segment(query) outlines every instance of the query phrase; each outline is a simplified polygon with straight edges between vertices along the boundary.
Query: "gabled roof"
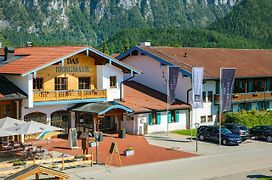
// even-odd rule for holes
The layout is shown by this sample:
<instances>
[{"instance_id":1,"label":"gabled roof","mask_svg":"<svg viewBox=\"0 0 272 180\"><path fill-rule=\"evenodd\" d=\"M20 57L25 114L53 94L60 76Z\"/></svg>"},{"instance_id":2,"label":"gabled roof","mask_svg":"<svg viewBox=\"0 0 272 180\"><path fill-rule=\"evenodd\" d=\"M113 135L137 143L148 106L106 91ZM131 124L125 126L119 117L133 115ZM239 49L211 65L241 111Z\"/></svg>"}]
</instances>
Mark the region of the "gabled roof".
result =
<instances>
[{"instance_id":1,"label":"gabled roof","mask_svg":"<svg viewBox=\"0 0 272 180\"><path fill-rule=\"evenodd\" d=\"M4 77L2 76L0 76L0 101L3 100L8 100L23 99L27 98L27 94L24 92L10 81Z\"/></svg>"},{"instance_id":2,"label":"gabled roof","mask_svg":"<svg viewBox=\"0 0 272 180\"><path fill-rule=\"evenodd\" d=\"M34 72L42 69L53 64L63 60L74 55L84 52L88 54L94 53L100 57L105 59L117 66L125 68L135 73L140 74L141 72L126 64L99 51L95 49L90 47L70 46L59 46L57 47L31 47L19 48L15 49L15 56L21 57L18 59L7 63L1 64L0 62L0 73L5 74L19 74L23 76L27 75ZM3 51L2 54L3 57Z\"/></svg>"},{"instance_id":3,"label":"gabled roof","mask_svg":"<svg viewBox=\"0 0 272 180\"><path fill-rule=\"evenodd\" d=\"M220 68L227 67L233 67L237 69L235 76L239 78L258 77L272 77L272 50L240 49L209 48L185 48L163 47L140 47L136 46L118 56L117 59L121 60L130 55L131 52L138 50L145 55L149 56L165 65L175 66L179 66L185 75L191 76L192 67L204 67L205 75L204 75L206 79L220 79Z\"/></svg>"},{"instance_id":4,"label":"gabled roof","mask_svg":"<svg viewBox=\"0 0 272 180\"><path fill-rule=\"evenodd\" d=\"M122 104L134 110L135 113L139 113L157 111L165 111L167 108L167 97L166 95L148 87L134 81L129 81L124 84L124 95ZM182 109L190 109L190 105L178 100L177 99L175 103L169 106L169 110Z\"/></svg>"}]
</instances>

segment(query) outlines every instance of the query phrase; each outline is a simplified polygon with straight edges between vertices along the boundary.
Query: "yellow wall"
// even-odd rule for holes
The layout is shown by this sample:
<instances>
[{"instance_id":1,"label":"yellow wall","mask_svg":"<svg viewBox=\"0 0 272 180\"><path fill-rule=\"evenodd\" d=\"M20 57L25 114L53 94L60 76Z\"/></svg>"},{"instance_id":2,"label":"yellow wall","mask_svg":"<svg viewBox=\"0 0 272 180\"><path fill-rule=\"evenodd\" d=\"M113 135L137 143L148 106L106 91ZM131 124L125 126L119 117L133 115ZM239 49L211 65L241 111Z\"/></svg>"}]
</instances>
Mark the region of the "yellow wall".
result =
<instances>
[{"instance_id":1,"label":"yellow wall","mask_svg":"<svg viewBox=\"0 0 272 180\"><path fill-rule=\"evenodd\" d=\"M57 77L67 77L68 81L68 90L78 90L78 77L91 77L91 89L97 88L96 87L96 81L97 83L96 76L96 71L95 60L91 57L89 57L83 54L78 54L69 58L65 59L63 68L64 67L89 67L89 72L56 72L56 67L61 66L61 62L59 65L52 65L41 70L37 72L37 78L41 78L42 76L44 83L43 87L44 89L42 90L47 91L54 90L54 78ZM76 59L78 60L78 64L68 64L68 59Z\"/></svg>"}]
</instances>

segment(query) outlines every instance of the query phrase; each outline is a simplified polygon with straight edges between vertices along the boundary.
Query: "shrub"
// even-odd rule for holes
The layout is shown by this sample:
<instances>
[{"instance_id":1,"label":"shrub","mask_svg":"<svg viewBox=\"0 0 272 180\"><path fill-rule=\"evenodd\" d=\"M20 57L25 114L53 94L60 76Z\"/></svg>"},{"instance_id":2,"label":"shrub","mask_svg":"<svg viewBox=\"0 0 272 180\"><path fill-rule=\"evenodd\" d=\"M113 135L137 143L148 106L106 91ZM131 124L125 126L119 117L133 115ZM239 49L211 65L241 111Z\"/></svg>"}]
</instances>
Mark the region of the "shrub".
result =
<instances>
[{"instance_id":1,"label":"shrub","mask_svg":"<svg viewBox=\"0 0 272 180\"><path fill-rule=\"evenodd\" d=\"M242 111L240 112L230 112L226 114L225 118L225 122L228 123L236 123L245 125L250 128L255 126L262 125L272 125L272 111Z\"/></svg>"}]
</instances>

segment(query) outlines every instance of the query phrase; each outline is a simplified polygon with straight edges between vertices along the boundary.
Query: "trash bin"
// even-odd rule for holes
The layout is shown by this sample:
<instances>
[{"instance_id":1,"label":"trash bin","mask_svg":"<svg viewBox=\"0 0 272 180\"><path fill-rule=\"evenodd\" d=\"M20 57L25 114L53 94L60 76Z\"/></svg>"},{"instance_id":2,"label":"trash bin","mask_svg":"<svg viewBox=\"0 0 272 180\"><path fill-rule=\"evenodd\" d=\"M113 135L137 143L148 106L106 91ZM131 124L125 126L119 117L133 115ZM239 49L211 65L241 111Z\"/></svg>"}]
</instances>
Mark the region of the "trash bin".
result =
<instances>
[{"instance_id":1,"label":"trash bin","mask_svg":"<svg viewBox=\"0 0 272 180\"><path fill-rule=\"evenodd\" d=\"M121 138L125 138L126 134L126 128L125 130L124 128L119 131L119 136L117 137Z\"/></svg>"}]
</instances>

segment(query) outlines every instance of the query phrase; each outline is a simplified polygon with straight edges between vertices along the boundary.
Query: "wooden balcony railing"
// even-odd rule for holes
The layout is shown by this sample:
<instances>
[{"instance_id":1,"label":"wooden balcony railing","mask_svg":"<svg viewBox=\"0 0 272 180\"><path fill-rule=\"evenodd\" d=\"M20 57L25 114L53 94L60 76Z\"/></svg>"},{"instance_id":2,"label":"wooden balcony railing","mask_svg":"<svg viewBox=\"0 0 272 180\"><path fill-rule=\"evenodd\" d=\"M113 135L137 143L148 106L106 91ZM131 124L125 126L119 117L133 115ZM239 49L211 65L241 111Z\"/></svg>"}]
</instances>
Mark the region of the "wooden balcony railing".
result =
<instances>
[{"instance_id":1,"label":"wooden balcony railing","mask_svg":"<svg viewBox=\"0 0 272 180\"><path fill-rule=\"evenodd\" d=\"M233 94L232 99L233 102L240 102L255 101L259 101L272 100L272 92L270 91L268 92L263 92L247 93L237 93ZM214 94L214 100L215 104L219 104L220 102L220 95L216 94L215 96Z\"/></svg>"},{"instance_id":2,"label":"wooden balcony railing","mask_svg":"<svg viewBox=\"0 0 272 180\"><path fill-rule=\"evenodd\" d=\"M68 90L66 91L34 91L33 94L33 101L36 102L50 101L69 100L88 99L97 98L105 98L107 97L107 93L106 90Z\"/></svg>"}]
</instances>

